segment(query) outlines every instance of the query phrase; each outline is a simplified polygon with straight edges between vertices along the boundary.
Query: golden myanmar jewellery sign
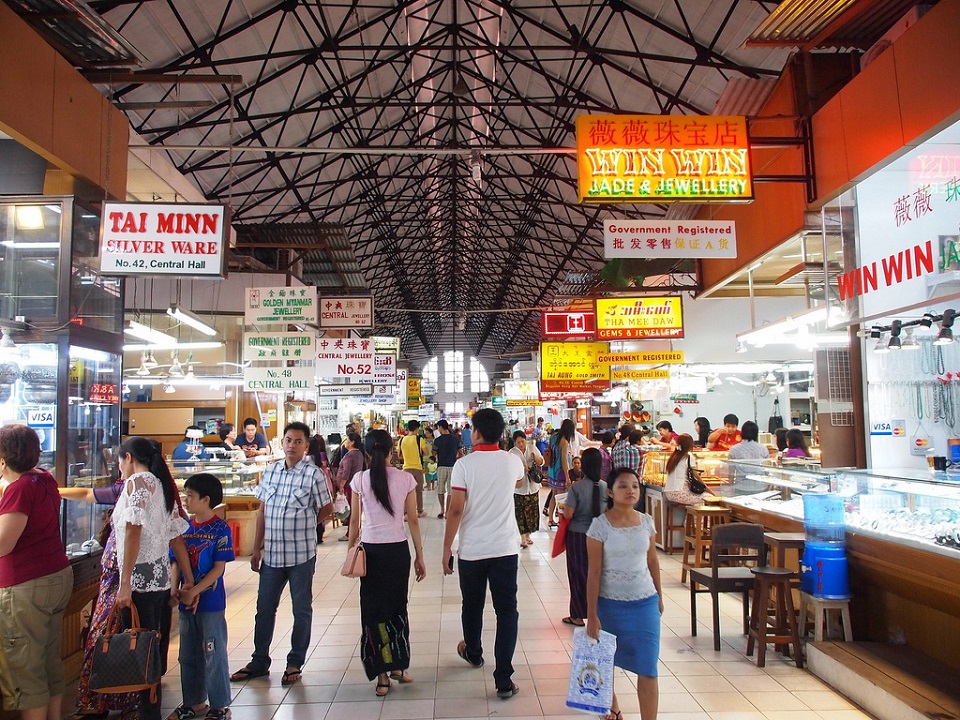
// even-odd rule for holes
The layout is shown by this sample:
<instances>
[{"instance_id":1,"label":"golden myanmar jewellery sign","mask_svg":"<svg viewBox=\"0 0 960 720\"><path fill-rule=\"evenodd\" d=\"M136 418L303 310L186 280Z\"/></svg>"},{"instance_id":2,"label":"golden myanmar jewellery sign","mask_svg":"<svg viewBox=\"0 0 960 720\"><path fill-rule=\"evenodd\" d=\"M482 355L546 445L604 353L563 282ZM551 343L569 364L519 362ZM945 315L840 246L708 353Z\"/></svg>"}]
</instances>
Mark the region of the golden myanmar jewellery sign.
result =
<instances>
[{"instance_id":1,"label":"golden myanmar jewellery sign","mask_svg":"<svg viewBox=\"0 0 960 720\"><path fill-rule=\"evenodd\" d=\"M576 118L578 172L579 176L578 193L581 202L604 202L753 199L753 188L746 119L741 116L672 116L600 115L583 114Z\"/></svg>"}]
</instances>

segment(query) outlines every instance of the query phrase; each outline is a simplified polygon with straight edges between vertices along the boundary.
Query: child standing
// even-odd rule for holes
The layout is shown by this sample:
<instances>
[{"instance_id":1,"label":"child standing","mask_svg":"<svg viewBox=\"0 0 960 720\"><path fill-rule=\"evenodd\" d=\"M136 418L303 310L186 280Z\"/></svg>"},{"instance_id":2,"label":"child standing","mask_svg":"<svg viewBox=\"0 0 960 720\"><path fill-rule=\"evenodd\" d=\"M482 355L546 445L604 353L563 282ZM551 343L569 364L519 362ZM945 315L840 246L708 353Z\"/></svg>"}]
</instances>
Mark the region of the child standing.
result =
<instances>
[{"instance_id":1,"label":"child standing","mask_svg":"<svg viewBox=\"0 0 960 720\"><path fill-rule=\"evenodd\" d=\"M435 490L438 477L438 463L436 457L432 456L426 460L426 474L427 490Z\"/></svg>"},{"instance_id":2,"label":"child standing","mask_svg":"<svg viewBox=\"0 0 960 720\"><path fill-rule=\"evenodd\" d=\"M196 583L191 589L175 591L179 598L181 684L183 701L171 717L177 720L187 720L205 715L208 720L227 720L230 716L229 706L231 698L227 660L227 627L225 619L226 596L223 575L226 563L235 559L230 527L212 511L222 501L223 493L220 481L208 472L190 476L184 485L186 497L185 508L193 516L183 536ZM180 578L179 568L174 565L173 578Z\"/></svg>"}]
</instances>

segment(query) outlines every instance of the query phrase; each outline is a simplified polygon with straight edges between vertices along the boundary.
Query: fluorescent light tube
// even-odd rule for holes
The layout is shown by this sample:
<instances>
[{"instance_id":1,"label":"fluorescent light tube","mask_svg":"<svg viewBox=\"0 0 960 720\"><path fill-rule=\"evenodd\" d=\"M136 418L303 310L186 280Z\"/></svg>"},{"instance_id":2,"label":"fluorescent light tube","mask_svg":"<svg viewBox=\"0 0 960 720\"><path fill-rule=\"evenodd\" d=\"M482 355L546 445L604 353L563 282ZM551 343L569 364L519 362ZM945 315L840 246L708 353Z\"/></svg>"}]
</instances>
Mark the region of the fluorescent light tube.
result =
<instances>
[{"instance_id":1,"label":"fluorescent light tube","mask_svg":"<svg viewBox=\"0 0 960 720\"><path fill-rule=\"evenodd\" d=\"M129 320L124 328L124 332L133 337L152 343L176 343L176 338L160 331L154 329L135 321Z\"/></svg>"},{"instance_id":2,"label":"fluorescent light tube","mask_svg":"<svg viewBox=\"0 0 960 720\"><path fill-rule=\"evenodd\" d=\"M202 319L190 311L180 307L175 302L167 309L167 314L182 323L190 326L204 334L211 337L217 335L217 330Z\"/></svg>"}]
</instances>

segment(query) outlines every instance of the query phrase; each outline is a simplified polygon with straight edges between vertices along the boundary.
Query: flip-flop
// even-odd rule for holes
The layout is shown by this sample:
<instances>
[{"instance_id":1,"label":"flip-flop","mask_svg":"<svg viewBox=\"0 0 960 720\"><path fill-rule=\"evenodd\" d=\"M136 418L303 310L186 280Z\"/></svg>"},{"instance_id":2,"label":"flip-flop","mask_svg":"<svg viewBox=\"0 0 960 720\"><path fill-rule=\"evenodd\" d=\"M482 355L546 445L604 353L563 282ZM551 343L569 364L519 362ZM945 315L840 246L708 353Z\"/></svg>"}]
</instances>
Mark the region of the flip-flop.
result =
<instances>
[{"instance_id":1,"label":"flip-flop","mask_svg":"<svg viewBox=\"0 0 960 720\"><path fill-rule=\"evenodd\" d=\"M230 677L230 682L240 682L259 677L264 677L269 675L269 670L259 671L254 670L248 665L233 673Z\"/></svg>"},{"instance_id":2,"label":"flip-flop","mask_svg":"<svg viewBox=\"0 0 960 720\"><path fill-rule=\"evenodd\" d=\"M572 617L569 616L562 619L562 623L578 627L584 627L585 623L581 620L580 622L576 622Z\"/></svg>"},{"instance_id":3,"label":"flip-flop","mask_svg":"<svg viewBox=\"0 0 960 720\"><path fill-rule=\"evenodd\" d=\"M622 715L621 711L611 711L605 715L599 716L604 720L622 720Z\"/></svg>"},{"instance_id":4,"label":"flip-flop","mask_svg":"<svg viewBox=\"0 0 960 720\"><path fill-rule=\"evenodd\" d=\"M300 681L301 679L301 669L297 668L288 668L283 673L281 680L281 685L288 686Z\"/></svg>"},{"instance_id":5,"label":"flip-flop","mask_svg":"<svg viewBox=\"0 0 960 720\"><path fill-rule=\"evenodd\" d=\"M414 682L414 679L408 674L404 671L394 671L389 673L389 678L396 681L400 684L408 684Z\"/></svg>"}]
</instances>

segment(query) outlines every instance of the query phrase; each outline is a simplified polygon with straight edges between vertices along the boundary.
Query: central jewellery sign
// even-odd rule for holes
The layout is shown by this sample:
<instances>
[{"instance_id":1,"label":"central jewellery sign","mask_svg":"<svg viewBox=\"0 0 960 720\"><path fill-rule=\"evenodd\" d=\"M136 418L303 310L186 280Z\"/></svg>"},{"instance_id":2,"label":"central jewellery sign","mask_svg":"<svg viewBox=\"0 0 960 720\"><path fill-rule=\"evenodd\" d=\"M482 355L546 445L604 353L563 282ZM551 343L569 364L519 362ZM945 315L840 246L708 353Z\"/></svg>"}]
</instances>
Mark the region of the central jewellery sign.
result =
<instances>
[{"instance_id":1,"label":"central jewellery sign","mask_svg":"<svg viewBox=\"0 0 960 720\"><path fill-rule=\"evenodd\" d=\"M351 384L363 383L372 385L375 377L375 356L373 342L369 339L341 338L320 338L317 344L317 356L316 371L317 377L327 381L345 382Z\"/></svg>"},{"instance_id":2,"label":"central jewellery sign","mask_svg":"<svg viewBox=\"0 0 960 720\"><path fill-rule=\"evenodd\" d=\"M646 116L581 114L576 119L578 173L578 194L581 202L606 202L753 199L753 188L746 119L741 116Z\"/></svg>"},{"instance_id":3,"label":"central jewellery sign","mask_svg":"<svg viewBox=\"0 0 960 720\"><path fill-rule=\"evenodd\" d=\"M674 339L683 337L683 322L681 298L677 296L659 296L655 297L624 297L596 299L597 335L598 340L625 339L668 338Z\"/></svg>"},{"instance_id":4,"label":"central jewellery sign","mask_svg":"<svg viewBox=\"0 0 960 720\"><path fill-rule=\"evenodd\" d=\"M319 326L324 329L373 329L373 298L369 296L323 296L320 300Z\"/></svg>"}]
</instances>

